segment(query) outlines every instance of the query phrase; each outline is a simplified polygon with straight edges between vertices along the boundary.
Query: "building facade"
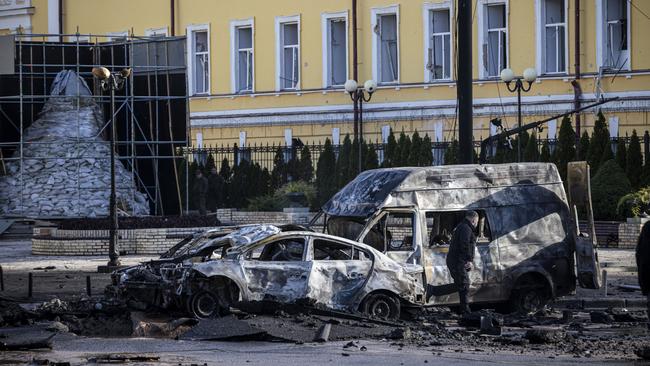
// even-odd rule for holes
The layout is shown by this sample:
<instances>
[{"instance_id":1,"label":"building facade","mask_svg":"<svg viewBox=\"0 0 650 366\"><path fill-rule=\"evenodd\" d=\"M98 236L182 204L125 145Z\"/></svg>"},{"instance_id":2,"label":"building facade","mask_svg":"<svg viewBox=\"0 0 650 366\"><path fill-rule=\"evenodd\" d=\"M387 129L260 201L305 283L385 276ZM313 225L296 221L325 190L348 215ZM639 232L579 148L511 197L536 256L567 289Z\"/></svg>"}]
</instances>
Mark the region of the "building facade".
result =
<instances>
[{"instance_id":1,"label":"building facade","mask_svg":"<svg viewBox=\"0 0 650 366\"><path fill-rule=\"evenodd\" d=\"M499 78L500 71L507 66L520 76L525 68L535 68L539 77L523 97L524 124L574 109L576 94L582 106L602 98L620 98L602 106L613 137L650 130L650 44L643 36L650 33L650 0L582 0L576 12L576 0L473 0L473 45L456 45L457 2L453 0L245 0L237 1L215 0L0 0L0 33L14 32L125 35L187 35L188 89L190 96L191 135L194 146L240 145L292 142L293 137L314 143L329 138L337 143L353 129L352 103L342 85L356 74L360 84L372 78L379 85L370 102L364 104L364 139L380 142L391 130L426 133L436 142L456 138L456 47L473 47L474 139L482 139L495 132L488 121L499 116L509 129L517 124L516 97ZM580 130L589 132L594 124L595 111L581 113ZM559 130L559 121L551 121L539 135L554 138ZM355 18L357 44L354 48Z\"/></svg>"}]
</instances>

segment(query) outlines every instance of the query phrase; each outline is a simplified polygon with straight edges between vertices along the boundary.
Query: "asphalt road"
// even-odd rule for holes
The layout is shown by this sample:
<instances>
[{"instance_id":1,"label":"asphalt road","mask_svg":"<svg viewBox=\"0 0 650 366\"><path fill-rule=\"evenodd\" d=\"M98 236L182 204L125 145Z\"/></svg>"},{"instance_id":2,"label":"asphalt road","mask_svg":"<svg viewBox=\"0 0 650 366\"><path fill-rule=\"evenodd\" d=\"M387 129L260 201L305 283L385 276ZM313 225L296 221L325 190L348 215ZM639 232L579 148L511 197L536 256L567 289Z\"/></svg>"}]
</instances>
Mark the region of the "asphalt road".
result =
<instances>
[{"instance_id":1,"label":"asphalt road","mask_svg":"<svg viewBox=\"0 0 650 366\"><path fill-rule=\"evenodd\" d=\"M387 341L357 341L358 347L343 348L347 342L334 342L323 344L297 344L250 342L241 343L229 342L198 342L140 338L116 339L83 338L70 335L59 335L55 340L54 350L45 352L0 352L0 364L23 364L34 360L67 361L74 365L88 363L90 359L110 354L129 355L133 356L154 355L161 358L157 361L137 363L155 365L280 365L284 366L327 365L383 366L388 365L480 365L487 364L510 365L578 365L587 362L591 365L642 365L647 364L634 359L632 355L629 360L617 360L574 358L570 356L558 356L552 357L542 354L490 353L479 349L467 350L461 352L451 349L439 349L435 347L417 348L392 344ZM365 346L368 350L360 350L361 346Z\"/></svg>"}]
</instances>

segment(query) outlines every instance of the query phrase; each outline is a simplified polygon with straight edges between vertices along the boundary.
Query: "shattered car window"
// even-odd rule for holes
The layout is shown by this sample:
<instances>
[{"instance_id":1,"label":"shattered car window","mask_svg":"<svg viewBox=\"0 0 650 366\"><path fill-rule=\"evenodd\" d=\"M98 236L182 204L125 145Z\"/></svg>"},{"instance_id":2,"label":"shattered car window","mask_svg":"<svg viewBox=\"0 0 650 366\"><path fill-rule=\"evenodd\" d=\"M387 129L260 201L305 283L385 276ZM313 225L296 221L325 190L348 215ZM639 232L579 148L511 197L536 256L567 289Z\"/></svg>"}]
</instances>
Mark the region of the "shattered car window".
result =
<instances>
[{"instance_id":1,"label":"shattered car window","mask_svg":"<svg viewBox=\"0 0 650 366\"><path fill-rule=\"evenodd\" d=\"M298 261L303 261L305 250L305 242L304 238L289 238L275 241L253 249L248 252L245 257L248 260L268 261L275 262Z\"/></svg>"},{"instance_id":2,"label":"shattered car window","mask_svg":"<svg viewBox=\"0 0 650 366\"><path fill-rule=\"evenodd\" d=\"M353 259L353 250L352 246L332 241L325 240L321 239L316 239L314 242L314 260L349 260Z\"/></svg>"}]
</instances>

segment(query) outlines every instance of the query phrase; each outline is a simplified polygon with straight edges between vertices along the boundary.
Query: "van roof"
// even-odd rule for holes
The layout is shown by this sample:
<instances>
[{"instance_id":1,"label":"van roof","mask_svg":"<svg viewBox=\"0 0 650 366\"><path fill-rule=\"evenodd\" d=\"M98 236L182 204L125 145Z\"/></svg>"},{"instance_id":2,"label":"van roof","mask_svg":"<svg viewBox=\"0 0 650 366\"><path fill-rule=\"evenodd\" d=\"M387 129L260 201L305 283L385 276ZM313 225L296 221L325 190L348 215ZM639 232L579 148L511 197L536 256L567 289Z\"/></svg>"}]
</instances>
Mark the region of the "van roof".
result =
<instances>
[{"instance_id":1,"label":"van roof","mask_svg":"<svg viewBox=\"0 0 650 366\"><path fill-rule=\"evenodd\" d=\"M378 209L386 207L418 207L422 209L472 209L488 207L560 202L566 205L566 196L559 173L555 165L551 163L515 163L507 164L463 165L389 168L364 171L330 199L323 207L323 211L329 215L351 217L369 217Z\"/></svg>"}]
</instances>

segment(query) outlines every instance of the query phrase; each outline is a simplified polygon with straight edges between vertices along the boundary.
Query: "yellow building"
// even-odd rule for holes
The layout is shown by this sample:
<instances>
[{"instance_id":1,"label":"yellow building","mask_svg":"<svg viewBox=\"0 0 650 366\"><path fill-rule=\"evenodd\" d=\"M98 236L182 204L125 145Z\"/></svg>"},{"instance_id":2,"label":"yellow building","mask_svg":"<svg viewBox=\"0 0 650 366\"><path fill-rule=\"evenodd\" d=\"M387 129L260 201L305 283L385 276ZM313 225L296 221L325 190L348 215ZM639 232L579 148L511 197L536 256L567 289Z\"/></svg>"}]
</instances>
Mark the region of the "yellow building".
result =
<instances>
[{"instance_id":1,"label":"yellow building","mask_svg":"<svg viewBox=\"0 0 650 366\"><path fill-rule=\"evenodd\" d=\"M0 34L10 32L85 34L186 35L192 138L195 145L278 143L296 137L309 142L332 138L336 143L344 134L352 133L352 102L341 86L353 77L355 68L353 3L356 3L358 81L375 80L380 84L371 101L364 105L364 138L376 141L386 137L387 130L427 133L435 140L452 140L456 126L455 20L458 6L454 0L238 0L1 0L0 5ZM650 44L643 36L650 34L650 0L583 0L577 13L575 0L475 0L473 45L457 45L473 49L475 140L492 134L489 119L502 116L507 127L516 125L516 98L499 79L500 71L507 66L520 75L527 67L535 68L539 76L522 100L525 123L574 109L574 82L577 78L582 106L603 97L620 99L602 106L613 136L650 130ZM589 130L594 124L594 112L582 113L582 130ZM541 134L554 137L560 128L554 120Z\"/></svg>"}]
</instances>

